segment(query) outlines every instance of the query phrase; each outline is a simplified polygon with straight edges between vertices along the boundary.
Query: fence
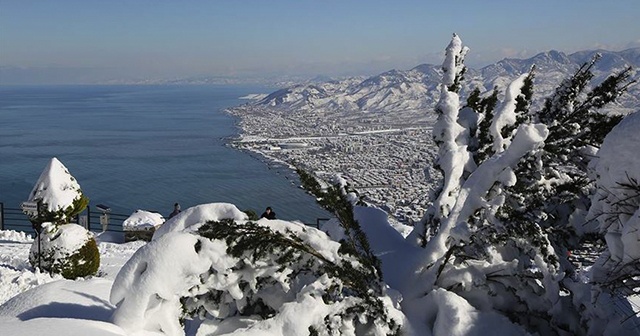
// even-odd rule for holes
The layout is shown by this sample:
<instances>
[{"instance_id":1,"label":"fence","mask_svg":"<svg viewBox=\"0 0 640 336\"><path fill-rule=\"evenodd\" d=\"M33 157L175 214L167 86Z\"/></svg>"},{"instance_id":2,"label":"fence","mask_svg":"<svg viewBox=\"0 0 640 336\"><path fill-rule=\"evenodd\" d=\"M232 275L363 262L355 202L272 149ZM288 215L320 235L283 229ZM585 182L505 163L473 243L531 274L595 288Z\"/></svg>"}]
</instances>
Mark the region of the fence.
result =
<instances>
[{"instance_id":1,"label":"fence","mask_svg":"<svg viewBox=\"0 0 640 336\"><path fill-rule=\"evenodd\" d=\"M10 230L21 231L30 233L33 232L32 224L29 220L28 216L19 208L4 207L4 203L0 202L0 230ZM101 222L101 216L103 216L103 212L97 211L91 211L91 206L88 206L87 209L78 215L78 223L90 231L99 232L104 231ZM105 231L118 232L122 232L122 224L130 215L111 213L108 214L109 220Z\"/></svg>"},{"instance_id":2,"label":"fence","mask_svg":"<svg viewBox=\"0 0 640 336\"><path fill-rule=\"evenodd\" d=\"M33 233L33 227L26 214L19 208L4 207L4 203L0 202L0 230L12 230L21 231L29 233ZM78 223L90 231L99 232L104 231L101 222L101 217L105 213L101 211L92 211L91 206L87 206L87 209L78 215ZM122 232L122 223L130 216L124 214L108 213L109 219L106 231L117 232ZM315 223L305 223L306 225L319 228L322 222L330 220L329 218L317 218Z\"/></svg>"}]
</instances>

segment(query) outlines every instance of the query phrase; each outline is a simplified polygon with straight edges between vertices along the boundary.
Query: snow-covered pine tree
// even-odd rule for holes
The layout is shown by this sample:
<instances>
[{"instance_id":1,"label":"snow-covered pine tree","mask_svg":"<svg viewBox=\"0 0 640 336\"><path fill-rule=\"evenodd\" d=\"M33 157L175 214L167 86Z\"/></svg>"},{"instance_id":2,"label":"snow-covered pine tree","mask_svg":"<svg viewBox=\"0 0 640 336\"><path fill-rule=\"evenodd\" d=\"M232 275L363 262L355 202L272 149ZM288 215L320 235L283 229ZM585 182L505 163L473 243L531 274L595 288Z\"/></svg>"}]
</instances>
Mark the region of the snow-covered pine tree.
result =
<instances>
[{"instance_id":1,"label":"snow-covered pine tree","mask_svg":"<svg viewBox=\"0 0 640 336\"><path fill-rule=\"evenodd\" d=\"M232 267L237 274L255 274L255 278L241 275L240 288L243 300L234 300L234 293L221 287L218 281L220 272L213 271L200 275L204 282L195 292L200 294L183 298L184 307L192 316L225 318L236 315L245 316L257 315L264 319L270 318L282 312L284 302L297 300L295 293L303 292L317 298L330 309L324 309L313 320L323 322L311 324L308 328L309 335L327 335L338 334L345 330L359 330L359 333L377 335L399 335L402 321L395 319L389 314L385 287L377 270L368 263L363 263L364 258L354 251L350 244L342 242L337 254L333 256L318 248L319 236L312 242L304 238L311 236L290 230L273 230L267 225L261 225L251 222L238 224L231 220L223 220L216 222L209 222L199 228L198 233L207 239L224 241L227 246L227 254L239 261Z\"/></svg>"},{"instance_id":2,"label":"snow-covered pine tree","mask_svg":"<svg viewBox=\"0 0 640 336\"><path fill-rule=\"evenodd\" d=\"M439 154L448 161L459 164L450 171L444 171L445 181L451 182L451 176L460 177L454 188L443 188L433 204L443 206L442 199L456 195L451 207L434 209L451 209L448 213L444 211L428 213L428 221L439 224L437 235L427 241L421 279L428 286L421 289L426 292L435 287L445 288L465 298L476 307L497 309L514 321L532 330L546 334L581 333L585 331L580 322L579 308L573 305L571 293L562 284L565 269L558 263L558 255L548 237L550 223L566 223L573 209L562 209L567 203L587 194L588 182L578 178L573 189L568 187L572 177L586 176L585 146L598 146L616 120L596 111L622 94L629 85L629 69L612 76L587 94L581 94L591 78L592 63L581 68L574 76L562 83L540 113L529 113L532 96L533 72L520 76L507 89L504 100L492 119L490 133L493 143L491 156L474 169L474 163L459 159L467 157L462 153L450 154L455 150L473 150L459 142L454 146L441 140ZM442 123L448 130L436 129L436 136L455 134L467 144L477 142L482 149L480 138L487 139L480 125L475 133L476 139L462 138L459 123ZM445 103L437 107L451 108L458 105L450 100L458 97L444 91ZM445 70L444 86L450 82ZM478 105L474 96L470 105ZM470 175L459 174L464 168Z\"/></svg>"},{"instance_id":3,"label":"snow-covered pine tree","mask_svg":"<svg viewBox=\"0 0 640 336\"><path fill-rule=\"evenodd\" d=\"M498 211L498 217L518 236L537 237L540 230L548 231L550 239L558 253L564 256L568 247L573 248L579 241L569 217L577 210L584 212L589 208L589 196L593 190L593 181L588 177L587 167L590 157L601 144L606 135L620 121L621 117L604 114L598 111L624 93L633 82L629 80L631 73L630 67L611 76L591 90L587 90L593 77L592 68L599 58L597 56L577 70L573 76L563 81L552 96L546 100L542 110L528 114L534 121L544 123L549 128L549 135L542 150L520 162L515 172L519 178L513 186L507 188L505 204ZM534 243L544 251L548 250L542 239ZM556 262L553 252L547 252L548 261ZM564 263L566 267L570 267L569 263ZM574 223L580 225L585 223Z\"/></svg>"},{"instance_id":4,"label":"snow-covered pine tree","mask_svg":"<svg viewBox=\"0 0 640 336\"><path fill-rule=\"evenodd\" d=\"M637 296L640 288L640 158L637 154L640 141L640 112L635 112L625 117L606 137L595 158L590 163L590 167L596 179L596 192L592 198L592 202L588 217L597 221L600 233L605 234L606 248L591 268L590 279L593 285L591 293L594 306L609 307L625 301L629 296ZM587 321L590 326L593 334L615 335L624 333L637 328L637 309L628 309L624 314L605 309L593 309Z\"/></svg>"},{"instance_id":5,"label":"snow-covered pine tree","mask_svg":"<svg viewBox=\"0 0 640 336\"><path fill-rule=\"evenodd\" d=\"M466 107L470 108L479 115L477 129L475 134L470 134L471 136L473 147L469 147L473 154L473 159L476 164L480 164L493 155L493 138L489 129L494 115L494 110L497 104L499 91L497 87L494 87L492 94L486 97L481 97L481 92L479 88L475 88L471 93L467 99Z\"/></svg>"},{"instance_id":6,"label":"snow-covered pine tree","mask_svg":"<svg viewBox=\"0 0 640 336\"><path fill-rule=\"evenodd\" d=\"M151 242L138 250L121 270L114 281L110 299L117 308L112 320L131 334L141 330L159 331L172 335L184 334L183 322L198 330L197 334L211 334L215 331L243 329L246 333L296 335L399 335L405 316L397 309L398 301L381 280L377 270L361 261L362 257L321 231L298 222L262 219L254 222L248 220L246 215L231 204L214 203L202 205L184 210L180 218L157 232Z\"/></svg>"},{"instance_id":7,"label":"snow-covered pine tree","mask_svg":"<svg viewBox=\"0 0 640 336\"><path fill-rule=\"evenodd\" d=\"M469 49L463 45L459 36L455 33L445 52L445 59L443 63L443 79L440 89L440 97L436 106L437 120L433 130L433 138L438 148L438 158L434 166L443 174L442 183L437 192L438 197L427 210L423 219L416 225L410 239L420 246L424 246L430 236L439 228L441 220L449 215L462 185L465 171L470 171L475 167L469 167L473 162L471 155L467 149L468 144L468 131L458 121L460 107L459 90L466 71L464 64L464 58Z\"/></svg>"}]
</instances>

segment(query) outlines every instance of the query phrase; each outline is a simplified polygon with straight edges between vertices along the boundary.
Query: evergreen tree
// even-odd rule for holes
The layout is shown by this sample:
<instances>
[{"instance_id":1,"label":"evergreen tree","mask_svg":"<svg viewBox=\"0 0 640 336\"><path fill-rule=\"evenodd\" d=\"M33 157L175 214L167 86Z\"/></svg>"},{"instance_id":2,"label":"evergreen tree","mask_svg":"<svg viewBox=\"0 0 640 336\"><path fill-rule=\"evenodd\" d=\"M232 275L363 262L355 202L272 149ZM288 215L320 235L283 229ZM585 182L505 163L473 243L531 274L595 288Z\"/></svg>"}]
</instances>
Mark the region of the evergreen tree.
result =
<instances>
[{"instance_id":1,"label":"evergreen tree","mask_svg":"<svg viewBox=\"0 0 640 336\"><path fill-rule=\"evenodd\" d=\"M458 123L459 105L459 98L458 94L466 69L464 65L464 58L469 49L462 46L462 41L455 33L446 50L443 66L443 79L440 89L440 97L436 107L436 113L438 117L433 129L434 142L438 145L438 159L435 164L436 169L442 172L443 177L441 186L437 190L438 197L427 210L425 215L412 234L411 238L416 244L424 246L429 238L439 227L442 218L446 218L451 210L462 185L465 169L469 169L468 165L472 162L471 156L466 148L468 144L468 133L465 138L465 128Z\"/></svg>"},{"instance_id":2,"label":"evergreen tree","mask_svg":"<svg viewBox=\"0 0 640 336\"><path fill-rule=\"evenodd\" d=\"M60 225L70 223L73 218L86 209L89 200L82 191L76 179L70 174L68 170L58 159L54 157L50 161L41 174L29 196L29 201L38 203L38 209L37 213L29 214L29 218L33 225L38 226L45 222L50 222L56 225Z\"/></svg>"},{"instance_id":3,"label":"evergreen tree","mask_svg":"<svg viewBox=\"0 0 640 336\"><path fill-rule=\"evenodd\" d=\"M315 177L302 169L298 168L295 170L300 177L303 188L316 197L318 204L330 212L335 214L344 230L347 239L342 241L343 251L354 255L365 265L366 265L377 272L371 275L374 279L382 280L382 273L380 267L380 261L372 252L366 235L362 230L358 221L354 219L353 207L359 200L354 196L354 192L350 190L349 186L345 180L323 189ZM350 192L352 197L348 198Z\"/></svg>"},{"instance_id":4,"label":"evergreen tree","mask_svg":"<svg viewBox=\"0 0 640 336\"><path fill-rule=\"evenodd\" d=\"M477 144L473 151L473 159L476 164L480 164L493 155L493 138L489 130L494 114L494 110L497 104L499 91L495 86L491 95L480 99L480 90L477 88L473 91L467 100L467 107L470 107L480 115L478 128L475 136Z\"/></svg>"},{"instance_id":5,"label":"evergreen tree","mask_svg":"<svg viewBox=\"0 0 640 336\"><path fill-rule=\"evenodd\" d=\"M459 167L464 166L470 174L460 175L459 189L443 188L434 203L441 205L440 199L457 195L449 212L429 212L426 220L437 225L437 234L430 240L425 239L426 257L423 266L423 282L433 285L422 289L427 292L432 288L440 287L453 291L473 303L486 305L486 298L492 308L502 312L517 323L544 334L557 333L585 333L580 322L580 308L572 304L569 280L563 278L567 267L560 259L564 259L569 231L565 224L579 201L584 201L592 189L586 173L587 159L583 153L586 146L597 147L619 118L601 114L596 111L619 97L629 85L630 68L610 77L590 91L585 93L592 76L594 60L579 69L574 76L564 81L539 112L530 112L533 89L533 70L517 79L508 88L501 106L493 116L487 133L488 114L481 102L479 90L471 93L466 105L482 115L475 136L477 146L443 148L441 140L439 154L447 156L451 150L469 150L478 165L474 170L465 160L458 160ZM449 130L438 130L438 134L457 134L458 125L448 123ZM451 280L460 278L459 274L468 272L471 280L460 282ZM534 129L540 130L540 141L528 136ZM522 139L533 141L523 152ZM508 164L498 165L498 161L507 161L508 156L512 158ZM444 171L445 180L452 172ZM448 101L449 108L457 105ZM446 72L442 83L448 81ZM563 317L572 316L568 321Z\"/></svg>"},{"instance_id":6,"label":"evergreen tree","mask_svg":"<svg viewBox=\"0 0 640 336\"><path fill-rule=\"evenodd\" d=\"M50 161L41 174L30 195L29 200L38 204L38 212L29 214L29 218L37 233L36 240L33 244L29 256L29 260L32 266L40 268L51 273L58 273L67 278L73 279L96 274L100 263L100 255L93 235L84 228L76 224L67 224L87 207L89 200L83 193L78 183L68 170L55 156ZM80 232L83 234L65 234L65 232ZM70 250L68 246L76 246Z\"/></svg>"},{"instance_id":7,"label":"evergreen tree","mask_svg":"<svg viewBox=\"0 0 640 336\"><path fill-rule=\"evenodd\" d=\"M233 267L240 273L249 272L258 264L263 268L276 268L275 273L261 271L262 275L254 279L246 279L246 285L240 287L244 294L242 302L235 302L234 306L223 308L233 301L228 292L213 287L207 293L183 298L183 305L190 316L203 316L208 313L214 315L221 310L228 311L231 316L237 314L245 316L258 315L265 319L276 315L280 305L278 301L266 300L264 296L271 296L281 288L285 293L287 286L301 291L306 287L313 287L325 305L331 305L336 308L328 311L322 319L324 323L309 326L310 334L337 334L342 326L348 324L369 330L374 335L399 335L401 325L390 316L382 299L386 294L376 269L360 262L361 258L356 257L349 248L339 250L340 259L329 258L326 251L318 250L313 243L292 231L279 231L250 222L238 224L231 220L222 220L217 222L209 222L199 228L198 233L205 238L224 241L227 246L227 253L238 260L246 260ZM213 270L200 276L204 279L203 287L206 287L206 278L217 278L218 272ZM202 289L193 292L202 293Z\"/></svg>"},{"instance_id":8,"label":"evergreen tree","mask_svg":"<svg viewBox=\"0 0 640 336\"><path fill-rule=\"evenodd\" d=\"M507 188L505 205L498 212L498 217L512 229L514 233L520 236L531 236L540 229L551 233L550 239L559 252L565 252L567 248L575 246L577 239L573 228L569 224L569 216L577 209L586 210L589 206L589 197L593 189L593 181L587 176L587 165L589 158L584 154L587 148L600 146L606 134L621 120L621 116L603 114L597 111L624 93L630 84L630 67L609 77L587 93L588 84L593 77L592 68L599 58L597 56L577 70L575 74L561 83L552 96L546 100L543 109L528 116L547 125L549 130L549 135L542 150L523 159L515 170L518 179L515 185ZM555 256L549 255L550 262ZM544 250L549 248L541 246Z\"/></svg>"}]
</instances>

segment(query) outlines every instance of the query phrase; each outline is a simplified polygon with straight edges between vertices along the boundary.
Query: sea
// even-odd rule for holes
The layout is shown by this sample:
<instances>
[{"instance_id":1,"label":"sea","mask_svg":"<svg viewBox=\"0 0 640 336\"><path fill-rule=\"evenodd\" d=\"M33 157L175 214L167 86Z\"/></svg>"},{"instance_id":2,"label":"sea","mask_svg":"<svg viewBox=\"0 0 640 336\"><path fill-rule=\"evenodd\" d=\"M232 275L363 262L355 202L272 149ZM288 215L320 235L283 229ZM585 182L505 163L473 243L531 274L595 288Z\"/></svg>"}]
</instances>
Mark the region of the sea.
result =
<instances>
[{"instance_id":1,"label":"sea","mask_svg":"<svg viewBox=\"0 0 640 336\"><path fill-rule=\"evenodd\" d=\"M314 199L300 188L290 169L272 163L257 155L234 149L228 145L239 133L235 118L223 111L227 108L246 103L241 97L255 93L270 93L274 88L255 86L220 85L156 86L132 85L128 86L106 85L66 86L0 86L0 200L6 208L16 208L27 199L36 181L52 157L58 158L76 179L93 207L98 204L108 205L113 213L130 214L139 209L158 212L166 216L173 210L173 204L177 202L183 209L204 203L225 202L234 204L241 210L253 210L259 215L268 206L273 208L279 219L296 220L311 224L330 215L316 204Z\"/></svg>"}]
</instances>

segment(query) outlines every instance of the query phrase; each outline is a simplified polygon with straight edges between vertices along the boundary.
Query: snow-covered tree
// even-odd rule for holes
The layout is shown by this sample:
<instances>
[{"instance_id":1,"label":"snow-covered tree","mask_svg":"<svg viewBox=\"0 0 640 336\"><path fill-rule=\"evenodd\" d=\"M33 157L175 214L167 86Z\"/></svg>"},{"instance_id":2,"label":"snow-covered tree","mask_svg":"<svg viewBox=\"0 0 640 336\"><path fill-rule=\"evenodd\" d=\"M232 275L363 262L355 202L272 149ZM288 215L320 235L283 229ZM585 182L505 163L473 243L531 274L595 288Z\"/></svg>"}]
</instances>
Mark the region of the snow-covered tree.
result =
<instances>
[{"instance_id":1,"label":"snow-covered tree","mask_svg":"<svg viewBox=\"0 0 640 336\"><path fill-rule=\"evenodd\" d=\"M443 178L437 198L428 210L426 215L410 238L423 247L427 240L427 236L439 227L441 218L447 218L454 204L463 182L463 174L474 168L470 153L467 148L469 139L465 128L458 122L460 106L459 91L466 69L464 65L464 58L469 49L463 46L460 38L455 33L446 50L443 66L443 79L440 89L440 98L436 106L436 112L438 117L433 129L433 138L439 148L436 168L441 171Z\"/></svg>"},{"instance_id":2,"label":"snow-covered tree","mask_svg":"<svg viewBox=\"0 0 640 336\"><path fill-rule=\"evenodd\" d=\"M624 93L633 82L629 81L631 72L629 68L611 76L589 91L589 84L593 76L591 69L600 57L596 57L585 64L571 77L562 82L553 95L545 101L544 107L539 111L528 112L528 117L547 126L550 134L542 150L525 158L519 164L515 171L518 178L515 184L507 188L505 205L498 210L497 217L512 229L513 233L522 236L537 237L539 231L547 231L551 242L559 255L566 255L567 247L573 248L577 243L579 238L573 225L585 225L571 218L581 218L575 214L586 212L589 207L589 197L593 190L593 183L587 172L587 165L594 152L601 144L606 134L620 121L621 117L603 114L597 111ZM534 242L546 253L550 262L558 262L564 259L557 260L545 245L545 240ZM564 267L571 267L567 262Z\"/></svg>"},{"instance_id":3,"label":"snow-covered tree","mask_svg":"<svg viewBox=\"0 0 640 336\"><path fill-rule=\"evenodd\" d=\"M93 235L84 228L76 224L69 224L73 218L85 209L88 203L88 199L82 192L79 184L60 161L54 157L50 161L40 176L29 196L29 201L38 203L38 212L30 213L29 217L35 228L39 232L31 248L28 261L35 267L40 267L48 272L61 274L66 278L72 279L96 274L100 263L99 252Z\"/></svg>"},{"instance_id":4,"label":"snow-covered tree","mask_svg":"<svg viewBox=\"0 0 640 336\"><path fill-rule=\"evenodd\" d=\"M585 94L591 77L592 62L579 69L574 76L564 81L539 112L530 111L533 91L533 71L522 75L511 83L494 113L489 112L481 103L479 92L472 93L466 107L459 112L460 116L474 114L464 109L477 108L477 126L461 123L465 118L447 119L443 115L455 115L459 97L444 89L437 110L440 124L434 128L434 138L456 140L447 142L440 139L439 164L446 161L454 166L443 170L444 185L418 230L426 249L418 267L420 275L416 283L417 293L428 293L435 288L444 288L461 296L478 309L494 309L531 330L543 333L580 333L585 331L580 319L581 306L572 302L571 284L565 283L566 264L560 264L560 259L565 259L566 244L554 231L560 223L567 223L576 206L572 203L589 195L589 182L586 178L587 149L600 145L604 136L619 119L598 113L598 109L615 100L629 85L629 68L611 77ZM451 45L460 45L455 35L444 62L443 88L451 88L451 75L463 65L452 66L449 60ZM420 295L404 299L419 301Z\"/></svg>"}]
</instances>

